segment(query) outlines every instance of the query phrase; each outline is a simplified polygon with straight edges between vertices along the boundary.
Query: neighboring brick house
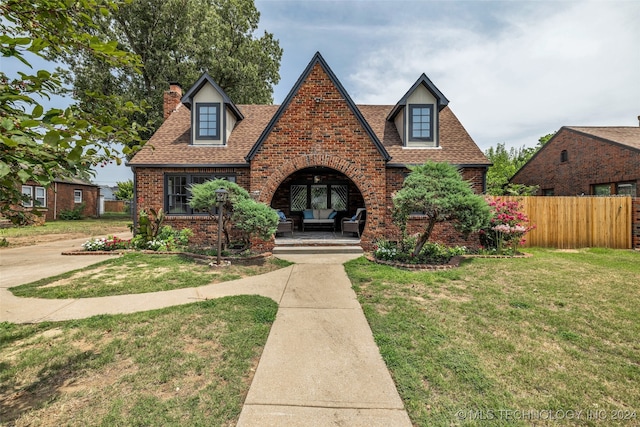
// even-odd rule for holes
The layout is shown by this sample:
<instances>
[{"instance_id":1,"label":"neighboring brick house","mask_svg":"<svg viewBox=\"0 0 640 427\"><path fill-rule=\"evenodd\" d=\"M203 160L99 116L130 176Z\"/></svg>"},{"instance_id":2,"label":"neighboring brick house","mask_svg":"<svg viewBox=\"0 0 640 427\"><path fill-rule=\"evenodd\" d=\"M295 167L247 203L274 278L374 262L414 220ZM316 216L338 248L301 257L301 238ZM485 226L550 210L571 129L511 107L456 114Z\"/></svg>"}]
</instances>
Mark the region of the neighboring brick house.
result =
<instances>
[{"instance_id":1,"label":"neighboring brick house","mask_svg":"<svg viewBox=\"0 0 640 427\"><path fill-rule=\"evenodd\" d=\"M391 218L392 194L400 189L410 166L431 160L456 164L477 193L484 192L486 171L490 163L449 108L447 99L423 73L396 105L356 105L320 54L316 53L281 105L235 105L215 82L206 73L183 96L178 85L172 85L165 97L165 121L145 146L128 163L134 171L136 210L165 208L166 223L179 228L188 227L195 231L195 240L202 243L215 241L216 225L206 214L195 212L188 206L189 185L213 178L229 179L244 187L256 199L297 218L305 208L333 208L338 211L337 225L342 217L353 215L358 207L366 207L367 213L361 244L366 249L371 249L376 238L393 235L394 229ZM459 235L445 226L437 232L442 240L459 241Z\"/></svg>"},{"instance_id":2,"label":"neighboring brick house","mask_svg":"<svg viewBox=\"0 0 640 427\"><path fill-rule=\"evenodd\" d=\"M23 207L27 209L35 209L41 211L45 220L54 220L59 218L61 212L65 210L71 210L84 203L82 214L85 217L98 217L99 187L89 182L76 178L57 178L46 188L33 182L28 182L22 186L22 193L26 195L30 198L30 202L23 203Z\"/></svg>"},{"instance_id":3,"label":"neighboring brick house","mask_svg":"<svg viewBox=\"0 0 640 427\"><path fill-rule=\"evenodd\" d=\"M640 127L575 127L562 127L511 179L512 184L539 185L539 195L571 196L580 195L605 195L626 194L636 197L640 196Z\"/></svg>"}]
</instances>

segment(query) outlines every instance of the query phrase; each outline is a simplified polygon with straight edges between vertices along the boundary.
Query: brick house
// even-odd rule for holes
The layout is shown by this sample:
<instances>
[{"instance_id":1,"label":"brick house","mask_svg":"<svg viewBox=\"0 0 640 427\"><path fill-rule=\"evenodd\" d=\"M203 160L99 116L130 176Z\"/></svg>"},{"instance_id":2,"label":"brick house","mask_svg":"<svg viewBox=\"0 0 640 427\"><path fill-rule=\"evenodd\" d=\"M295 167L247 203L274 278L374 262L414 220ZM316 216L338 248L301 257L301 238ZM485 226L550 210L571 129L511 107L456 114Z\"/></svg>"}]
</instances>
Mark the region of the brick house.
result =
<instances>
[{"instance_id":1,"label":"brick house","mask_svg":"<svg viewBox=\"0 0 640 427\"><path fill-rule=\"evenodd\" d=\"M236 105L206 73L183 95L179 86L172 85L164 98L165 121L145 146L128 163L134 171L136 213L142 209L163 208L167 214L165 222L177 228L188 227L195 231L194 239L201 243L215 242L216 224L206 214L195 212L188 206L189 185L213 178L228 179L247 189L254 198L284 212L298 221L304 209L334 208L337 212L336 225L342 217L352 216L358 208L366 208L366 221L361 240L362 248L371 249L376 238L393 235L394 228L391 218L392 194L401 187L410 165L421 164L429 160L456 164L477 193L484 192L486 171L490 163L447 105L449 101L423 73L396 105L356 105L320 54L316 53L281 105ZM443 227L437 232L441 240L455 242L461 240L451 227ZM416 215L413 221L419 225L421 216ZM274 242L264 242L267 249Z\"/></svg>"},{"instance_id":2,"label":"brick house","mask_svg":"<svg viewBox=\"0 0 640 427\"><path fill-rule=\"evenodd\" d=\"M607 195L626 194L635 197L640 196L640 127L562 127L511 179L512 184L539 185L539 195L573 196L578 195Z\"/></svg>"},{"instance_id":3,"label":"brick house","mask_svg":"<svg viewBox=\"0 0 640 427\"><path fill-rule=\"evenodd\" d=\"M47 187L43 187L36 183L29 181L22 186L22 193L26 195L30 198L30 202L23 203L24 209L33 209L38 210L43 213L44 220L54 220L59 218L61 212L65 210L71 210L83 204L82 216L87 217L97 217L100 191L98 186L78 178L57 178Z\"/></svg>"}]
</instances>

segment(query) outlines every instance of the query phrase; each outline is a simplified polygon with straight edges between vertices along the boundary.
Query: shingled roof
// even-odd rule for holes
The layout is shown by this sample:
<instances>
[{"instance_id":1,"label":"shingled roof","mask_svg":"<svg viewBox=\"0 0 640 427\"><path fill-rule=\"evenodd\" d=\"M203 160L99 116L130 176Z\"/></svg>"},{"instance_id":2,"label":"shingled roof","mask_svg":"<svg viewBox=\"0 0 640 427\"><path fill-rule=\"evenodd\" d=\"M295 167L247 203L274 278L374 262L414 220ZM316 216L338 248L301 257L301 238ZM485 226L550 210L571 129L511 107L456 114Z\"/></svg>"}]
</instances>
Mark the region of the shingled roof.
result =
<instances>
[{"instance_id":1,"label":"shingled roof","mask_svg":"<svg viewBox=\"0 0 640 427\"><path fill-rule=\"evenodd\" d=\"M240 166L249 167L245 158L258 140L278 109L279 105L236 105L245 118L236 125L229 138L226 146L200 146L190 145L190 111L180 104L147 143L133 158L128 164L134 166L173 167L209 167ZM421 164L427 161L447 162L458 165L489 165L490 163L474 142L452 111L446 106L440 113L440 148L409 148L403 146L394 123L386 119L395 105L356 105L358 109L390 156L389 166L399 166Z\"/></svg>"},{"instance_id":2,"label":"shingled roof","mask_svg":"<svg viewBox=\"0 0 640 427\"><path fill-rule=\"evenodd\" d=\"M638 150L640 150L640 127L588 127L566 126L564 128L580 133L596 137L600 139L622 145Z\"/></svg>"}]
</instances>

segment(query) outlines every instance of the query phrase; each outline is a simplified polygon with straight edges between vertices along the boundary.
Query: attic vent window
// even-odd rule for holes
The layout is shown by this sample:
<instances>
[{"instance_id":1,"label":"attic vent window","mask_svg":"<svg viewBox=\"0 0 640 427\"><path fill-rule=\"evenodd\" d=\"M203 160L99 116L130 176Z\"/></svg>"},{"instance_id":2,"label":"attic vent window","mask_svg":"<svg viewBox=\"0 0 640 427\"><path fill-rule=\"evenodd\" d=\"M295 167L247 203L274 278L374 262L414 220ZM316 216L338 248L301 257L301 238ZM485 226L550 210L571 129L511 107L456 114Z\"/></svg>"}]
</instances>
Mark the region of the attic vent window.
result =
<instances>
[{"instance_id":1,"label":"attic vent window","mask_svg":"<svg viewBox=\"0 0 640 427\"><path fill-rule=\"evenodd\" d=\"M197 139L213 139L211 140L219 139L220 121L220 103L198 103L196 106L196 115Z\"/></svg>"},{"instance_id":2,"label":"attic vent window","mask_svg":"<svg viewBox=\"0 0 640 427\"><path fill-rule=\"evenodd\" d=\"M409 123L410 141L433 141L433 105L427 104L419 104L415 105L410 105L409 110Z\"/></svg>"},{"instance_id":3,"label":"attic vent window","mask_svg":"<svg viewBox=\"0 0 640 427\"><path fill-rule=\"evenodd\" d=\"M561 163L567 162L568 160L568 154L567 150L562 150L560 154L560 159Z\"/></svg>"}]
</instances>

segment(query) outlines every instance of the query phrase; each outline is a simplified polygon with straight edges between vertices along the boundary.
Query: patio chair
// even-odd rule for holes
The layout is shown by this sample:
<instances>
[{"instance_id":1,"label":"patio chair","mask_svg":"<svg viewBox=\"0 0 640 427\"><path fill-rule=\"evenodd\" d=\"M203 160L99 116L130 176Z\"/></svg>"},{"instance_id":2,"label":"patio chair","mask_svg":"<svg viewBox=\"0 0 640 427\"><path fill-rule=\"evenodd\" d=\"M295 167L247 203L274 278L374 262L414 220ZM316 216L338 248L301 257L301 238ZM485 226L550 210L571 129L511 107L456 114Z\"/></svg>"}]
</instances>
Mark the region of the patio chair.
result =
<instances>
[{"instance_id":1,"label":"patio chair","mask_svg":"<svg viewBox=\"0 0 640 427\"><path fill-rule=\"evenodd\" d=\"M290 218L286 217L285 220L282 220L278 222L278 226L276 231L276 235L278 233L289 233L290 231L292 238L294 235L293 236L294 226L294 221Z\"/></svg>"},{"instance_id":2,"label":"patio chair","mask_svg":"<svg viewBox=\"0 0 640 427\"><path fill-rule=\"evenodd\" d=\"M342 218L342 235L344 235L344 232L349 232L356 233L359 239L360 237L360 231L361 225L365 223L364 216L366 209L364 208L358 208L355 215L351 218Z\"/></svg>"}]
</instances>

